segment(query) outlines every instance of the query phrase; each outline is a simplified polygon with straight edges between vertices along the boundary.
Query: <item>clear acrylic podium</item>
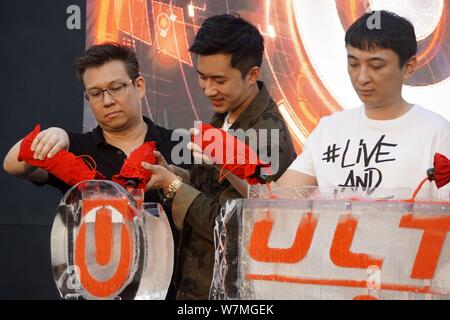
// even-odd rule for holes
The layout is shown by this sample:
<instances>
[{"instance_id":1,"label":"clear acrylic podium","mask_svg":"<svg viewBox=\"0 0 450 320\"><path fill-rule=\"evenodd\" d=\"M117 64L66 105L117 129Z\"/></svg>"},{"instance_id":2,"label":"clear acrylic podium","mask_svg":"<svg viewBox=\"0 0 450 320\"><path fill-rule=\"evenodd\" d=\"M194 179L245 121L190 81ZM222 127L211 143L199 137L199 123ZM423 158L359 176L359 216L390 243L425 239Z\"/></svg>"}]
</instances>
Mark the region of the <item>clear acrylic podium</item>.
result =
<instances>
[{"instance_id":1,"label":"clear acrylic podium","mask_svg":"<svg viewBox=\"0 0 450 320\"><path fill-rule=\"evenodd\" d=\"M431 199L426 191L418 195L416 202L408 199L414 190L381 190L369 196L366 192L343 189L323 191L316 188L284 189L268 191L264 186L256 186L249 191L250 198L229 201L222 209L214 230L216 250L214 276L210 292L210 299L438 299L450 299L450 205L449 190L441 191Z\"/></svg>"},{"instance_id":2,"label":"clear acrylic podium","mask_svg":"<svg viewBox=\"0 0 450 320\"><path fill-rule=\"evenodd\" d=\"M173 271L174 253L174 245L171 229L166 214L160 205L155 203L142 203L142 195L133 196L123 188L114 182L102 180L84 181L74 186L65 194L58 207L51 234L51 246L52 270L57 287L63 299L165 299Z\"/></svg>"}]
</instances>

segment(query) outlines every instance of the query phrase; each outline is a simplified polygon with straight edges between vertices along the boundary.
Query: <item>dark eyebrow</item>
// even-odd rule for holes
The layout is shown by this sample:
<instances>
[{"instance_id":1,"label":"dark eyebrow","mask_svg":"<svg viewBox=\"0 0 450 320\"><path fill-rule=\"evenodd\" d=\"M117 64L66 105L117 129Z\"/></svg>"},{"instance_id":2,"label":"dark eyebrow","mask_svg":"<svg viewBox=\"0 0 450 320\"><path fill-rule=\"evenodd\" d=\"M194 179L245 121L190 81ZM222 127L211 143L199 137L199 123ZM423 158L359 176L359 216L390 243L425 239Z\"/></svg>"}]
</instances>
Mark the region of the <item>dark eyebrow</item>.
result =
<instances>
[{"instance_id":1,"label":"dark eyebrow","mask_svg":"<svg viewBox=\"0 0 450 320\"><path fill-rule=\"evenodd\" d=\"M215 80L223 80L227 78L224 76L217 75L215 76L208 77L214 79ZM197 71L197 72L200 76L207 77L207 76L202 73L198 70Z\"/></svg>"},{"instance_id":2,"label":"dark eyebrow","mask_svg":"<svg viewBox=\"0 0 450 320\"><path fill-rule=\"evenodd\" d=\"M368 59L368 61L373 62L383 62L387 61L383 58L379 57L375 57Z\"/></svg>"},{"instance_id":3,"label":"dark eyebrow","mask_svg":"<svg viewBox=\"0 0 450 320\"><path fill-rule=\"evenodd\" d=\"M381 57L373 57L368 59L369 62L377 62L379 61L384 62L387 60ZM347 57L349 59L359 60L356 57L350 54L348 54Z\"/></svg>"},{"instance_id":4,"label":"dark eyebrow","mask_svg":"<svg viewBox=\"0 0 450 320\"><path fill-rule=\"evenodd\" d=\"M113 84L122 82L124 81L120 78L113 80L109 82L108 83L108 87L112 85ZM85 90L100 90L102 89L95 86L94 87L86 88Z\"/></svg>"}]
</instances>

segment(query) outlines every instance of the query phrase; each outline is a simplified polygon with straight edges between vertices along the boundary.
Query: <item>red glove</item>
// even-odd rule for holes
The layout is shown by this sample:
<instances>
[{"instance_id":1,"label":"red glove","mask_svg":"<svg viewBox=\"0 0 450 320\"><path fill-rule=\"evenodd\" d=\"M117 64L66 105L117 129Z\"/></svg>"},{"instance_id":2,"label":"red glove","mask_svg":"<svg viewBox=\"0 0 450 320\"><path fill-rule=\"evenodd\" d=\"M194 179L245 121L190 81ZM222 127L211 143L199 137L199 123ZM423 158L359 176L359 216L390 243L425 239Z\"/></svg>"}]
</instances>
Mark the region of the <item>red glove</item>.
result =
<instances>
[{"instance_id":1,"label":"red glove","mask_svg":"<svg viewBox=\"0 0 450 320\"><path fill-rule=\"evenodd\" d=\"M31 151L32 142L40 131L40 126L39 124L26 136L21 143L18 157L18 161L24 161L30 165L44 169L69 185L72 186L82 181L96 179L105 179L105 177L99 172L89 167L83 159L65 150L61 150L51 158L45 158L44 160L34 159L33 156L34 152Z\"/></svg>"},{"instance_id":2,"label":"red glove","mask_svg":"<svg viewBox=\"0 0 450 320\"><path fill-rule=\"evenodd\" d=\"M148 170L142 167L141 162L147 162L151 164L156 164L157 160L152 151L156 151L156 142L151 142L146 142L139 147L131 153L129 157L125 161L123 165L119 174L113 176L112 179L115 182L125 187L132 186L138 189L146 189L146 186L151 177L152 173Z\"/></svg>"},{"instance_id":3,"label":"red glove","mask_svg":"<svg viewBox=\"0 0 450 320\"><path fill-rule=\"evenodd\" d=\"M427 175L428 173L428 178L430 181L434 180L438 188L440 188L444 186L448 183L450 182L450 160L448 159L443 155L439 153L436 153L434 157L434 168L428 170Z\"/></svg>"},{"instance_id":4,"label":"red glove","mask_svg":"<svg viewBox=\"0 0 450 320\"><path fill-rule=\"evenodd\" d=\"M207 124L203 124L199 127L200 133L192 137L192 141L201 147L207 157L208 156L215 164L223 164L223 168L234 174L240 178L247 180L248 183L253 184L260 183L264 180L260 175L260 169L264 167L270 167L270 164L262 162L258 157L256 152L243 142L223 130L215 128L211 125ZM227 157L227 152L233 151L233 155ZM229 144L233 143L233 148L229 147L227 149L227 143ZM205 141L205 134L208 130L208 134ZM215 143L209 149L208 146L212 143ZM243 155L242 152L237 150L245 150Z\"/></svg>"}]
</instances>

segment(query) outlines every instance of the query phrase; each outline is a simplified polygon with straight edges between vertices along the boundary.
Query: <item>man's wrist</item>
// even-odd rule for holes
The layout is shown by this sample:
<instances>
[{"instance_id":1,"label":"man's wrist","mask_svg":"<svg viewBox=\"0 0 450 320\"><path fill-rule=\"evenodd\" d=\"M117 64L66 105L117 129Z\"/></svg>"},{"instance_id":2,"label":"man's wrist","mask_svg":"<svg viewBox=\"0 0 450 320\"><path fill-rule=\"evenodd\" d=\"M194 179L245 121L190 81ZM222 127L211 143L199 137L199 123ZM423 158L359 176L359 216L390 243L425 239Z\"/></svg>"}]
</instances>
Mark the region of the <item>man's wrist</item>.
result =
<instances>
[{"instance_id":1,"label":"man's wrist","mask_svg":"<svg viewBox=\"0 0 450 320\"><path fill-rule=\"evenodd\" d=\"M65 150L68 151L70 147L70 139L69 134L65 131L64 130L66 141L66 143Z\"/></svg>"},{"instance_id":2,"label":"man's wrist","mask_svg":"<svg viewBox=\"0 0 450 320\"><path fill-rule=\"evenodd\" d=\"M181 186L182 182L182 178L180 176L176 176L176 177L167 187L163 188L163 193L167 198L172 199Z\"/></svg>"}]
</instances>

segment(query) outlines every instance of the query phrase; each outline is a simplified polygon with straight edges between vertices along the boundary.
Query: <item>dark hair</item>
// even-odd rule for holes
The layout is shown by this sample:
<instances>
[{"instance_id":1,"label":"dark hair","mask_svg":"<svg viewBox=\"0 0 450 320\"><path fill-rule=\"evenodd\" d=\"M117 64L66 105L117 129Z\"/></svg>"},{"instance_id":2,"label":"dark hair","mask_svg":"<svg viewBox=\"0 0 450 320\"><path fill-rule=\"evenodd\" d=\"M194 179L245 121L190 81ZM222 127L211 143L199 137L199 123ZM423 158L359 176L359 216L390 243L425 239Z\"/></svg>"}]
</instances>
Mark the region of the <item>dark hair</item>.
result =
<instances>
[{"instance_id":1,"label":"dark hair","mask_svg":"<svg viewBox=\"0 0 450 320\"><path fill-rule=\"evenodd\" d=\"M363 50L371 50L378 48L390 49L397 53L399 57L400 67L403 67L408 60L416 54L417 50L417 42L415 34L414 27L410 21L394 13L384 10L368 12L362 16L351 25L347 31L345 37L345 44ZM378 19L379 25L376 25L377 20Z\"/></svg>"},{"instance_id":2,"label":"dark hair","mask_svg":"<svg viewBox=\"0 0 450 320\"><path fill-rule=\"evenodd\" d=\"M83 84L83 75L88 68L94 68L99 67L111 61L118 60L124 63L128 76L133 80L139 77L139 64L135 52L130 47L122 45L118 43L111 42L92 46L86 51L84 56L80 57L75 60L75 64L77 71L77 76Z\"/></svg>"},{"instance_id":3,"label":"dark hair","mask_svg":"<svg viewBox=\"0 0 450 320\"><path fill-rule=\"evenodd\" d=\"M257 28L242 18L238 15L223 14L210 17L205 20L198 31L192 44L188 51L201 55L226 54L231 54L231 67L239 70L243 78L254 66L261 66L264 48L264 40Z\"/></svg>"}]
</instances>

